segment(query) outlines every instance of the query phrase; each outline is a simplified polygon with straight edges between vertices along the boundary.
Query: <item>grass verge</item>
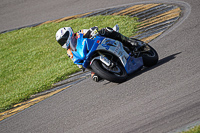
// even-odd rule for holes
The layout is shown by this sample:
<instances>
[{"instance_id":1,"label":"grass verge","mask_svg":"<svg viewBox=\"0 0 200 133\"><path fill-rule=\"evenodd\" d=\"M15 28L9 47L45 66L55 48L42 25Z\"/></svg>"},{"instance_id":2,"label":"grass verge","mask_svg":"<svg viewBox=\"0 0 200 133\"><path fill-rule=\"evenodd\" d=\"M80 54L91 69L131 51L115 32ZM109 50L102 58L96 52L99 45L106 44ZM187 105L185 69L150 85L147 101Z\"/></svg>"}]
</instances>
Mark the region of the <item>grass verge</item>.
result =
<instances>
[{"instance_id":1,"label":"grass verge","mask_svg":"<svg viewBox=\"0 0 200 133\"><path fill-rule=\"evenodd\" d=\"M183 133L200 133L200 125L196 126L195 127L190 129L187 131L180 132Z\"/></svg>"},{"instance_id":2,"label":"grass verge","mask_svg":"<svg viewBox=\"0 0 200 133\"><path fill-rule=\"evenodd\" d=\"M117 23L120 27L120 32L127 36L132 36L137 29L138 21L137 23L137 18L133 18L126 16L93 16L95 17L84 18L80 18L72 20L60 22L61 23L51 23L43 25L36 27L26 28L2 34L0 34L0 95L0 112L4 111L13 107L14 104L21 102L28 99L32 95L43 91L51 88L52 84L67 78L67 76L80 70L78 68L66 55L66 50L61 48L55 39L55 34L58 29L62 27L72 27L75 32L81 29L86 29L97 25L100 28L108 27L106 26L112 27Z\"/></svg>"}]
</instances>

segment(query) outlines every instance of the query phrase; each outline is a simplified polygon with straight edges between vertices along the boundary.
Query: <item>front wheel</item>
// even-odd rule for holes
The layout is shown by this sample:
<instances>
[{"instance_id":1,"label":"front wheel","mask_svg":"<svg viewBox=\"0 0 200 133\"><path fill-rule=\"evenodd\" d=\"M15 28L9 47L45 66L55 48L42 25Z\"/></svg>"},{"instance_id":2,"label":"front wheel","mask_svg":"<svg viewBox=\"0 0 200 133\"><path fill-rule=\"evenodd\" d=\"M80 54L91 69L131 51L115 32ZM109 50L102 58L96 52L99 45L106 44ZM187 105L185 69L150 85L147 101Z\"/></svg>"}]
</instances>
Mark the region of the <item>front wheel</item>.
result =
<instances>
[{"instance_id":1,"label":"front wheel","mask_svg":"<svg viewBox=\"0 0 200 133\"><path fill-rule=\"evenodd\" d=\"M122 65L120 64L122 63L114 62L114 66L109 66L109 67L104 64L104 63L99 60L94 60L92 64L91 63L91 68L92 68L94 72L102 78L112 82L120 83L125 81L127 79L127 75L126 71Z\"/></svg>"},{"instance_id":2,"label":"front wheel","mask_svg":"<svg viewBox=\"0 0 200 133\"><path fill-rule=\"evenodd\" d=\"M158 55L155 49L149 45L148 44L143 48L145 49L149 49L145 52L141 53L142 55L144 66L149 67L150 67L157 64L158 60Z\"/></svg>"}]
</instances>

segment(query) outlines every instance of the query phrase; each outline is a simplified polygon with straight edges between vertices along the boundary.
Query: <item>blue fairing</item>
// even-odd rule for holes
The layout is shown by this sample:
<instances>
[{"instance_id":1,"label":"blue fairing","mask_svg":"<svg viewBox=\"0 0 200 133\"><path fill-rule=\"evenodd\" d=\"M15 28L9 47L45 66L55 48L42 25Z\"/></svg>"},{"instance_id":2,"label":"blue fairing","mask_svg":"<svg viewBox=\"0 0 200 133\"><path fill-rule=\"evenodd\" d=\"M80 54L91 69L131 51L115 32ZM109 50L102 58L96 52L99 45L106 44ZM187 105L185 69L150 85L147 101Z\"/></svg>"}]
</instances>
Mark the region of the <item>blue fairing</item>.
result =
<instances>
[{"instance_id":1,"label":"blue fairing","mask_svg":"<svg viewBox=\"0 0 200 133\"><path fill-rule=\"evenodd\" d=\"M97 37L93 40L94 39L83 38L83 34L80 33L79 35L80 35L78 39L77 38L77 43L76 50L71 52L73 53L73 60L75 64L83 65L83 67L87 68L87 66L89 63L88 58L89 60L90 55L92 55L94 51L95 51L99 44L98 42L97 44L97 40L101 41L101 40L105 39L101 37Z\"/></svg>"},{"instance_id":2,"label":"blue fairing","mask_svg":"<svg viewBox=\"0 0 200 133\"><path fill-rule=\"evenodd\" d=\"M127 64L125 65L125 69L128 74L129 74L137 70L138 70L143 67L143 61L142 57L136 58L130 56L127 60Z\"/></svg>"},{"instance_id":3,"label":"blue fairing","mask_svg":"<svg viewBox=\"0 0 200 133\"><path fill-rule=\"evenodd\" d=\"M87 68L87 66L88 66L90 62L90 58L96 50L97 48L104 38L105 37L101 37L97 36L94 40L92 39L86 39L87 41L87 46L88 52L86 56L86 61L85 59L82 65L83 65L83 67Z\"/></svg>"},{"instance_id":4,"label":"blue fairing","mask_svg":"<svg viewBox=\"0 0 200 133\"><path fill-rule=\"evenodd\" d=\"M121 60L124 67L127 73L129 74L139 69L143 66L143 61L142 57L136 58L133 57L128 55L123 49L122 43L115 40L99 36L95 36L97 37L93 39L83 38L83 34L78 34L80 35L78 39L77 38L77 43L76 50L71 52L73 53L73 60L75 64L81 65L85 68L87 68L90 63L91 58L90 58L94 53L97 50L107 50L112 53L119 57L120 61Z\"/></svg>"}]
</instances>

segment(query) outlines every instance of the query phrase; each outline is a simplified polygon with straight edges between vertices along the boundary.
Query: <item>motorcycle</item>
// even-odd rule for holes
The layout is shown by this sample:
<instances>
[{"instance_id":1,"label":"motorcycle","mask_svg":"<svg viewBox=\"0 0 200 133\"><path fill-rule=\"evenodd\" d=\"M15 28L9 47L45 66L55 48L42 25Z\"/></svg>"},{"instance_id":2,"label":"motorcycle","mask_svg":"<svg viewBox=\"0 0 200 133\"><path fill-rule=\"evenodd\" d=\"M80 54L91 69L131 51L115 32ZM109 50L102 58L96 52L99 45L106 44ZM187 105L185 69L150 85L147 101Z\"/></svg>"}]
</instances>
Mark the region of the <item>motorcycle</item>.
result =
<instances>
[{"instance_id":1,"label":"motorcycle","mask_svg":"<svg viewBox=\"0 0 200 133\"><path fill-rule=\"evenodd\" d=\"M83 38L83 34L79 34L78 39L75 38L71 39L70 47L71 47L73 55L73 60L75 64L80 65L85 69L86 68L91 71L96 73L96 74L102 78L112 82L120 83L126 81L128 76L129 75L141 69L145 66L146 67L150 67L157 64L158 60L158 55L155 49L148 44L142 41L137 39L133 39L137 45L142 46L138 49L133 51L132 52L119 41L101 36L97 35L92 38Z\"/></svg>"}]
</instances>

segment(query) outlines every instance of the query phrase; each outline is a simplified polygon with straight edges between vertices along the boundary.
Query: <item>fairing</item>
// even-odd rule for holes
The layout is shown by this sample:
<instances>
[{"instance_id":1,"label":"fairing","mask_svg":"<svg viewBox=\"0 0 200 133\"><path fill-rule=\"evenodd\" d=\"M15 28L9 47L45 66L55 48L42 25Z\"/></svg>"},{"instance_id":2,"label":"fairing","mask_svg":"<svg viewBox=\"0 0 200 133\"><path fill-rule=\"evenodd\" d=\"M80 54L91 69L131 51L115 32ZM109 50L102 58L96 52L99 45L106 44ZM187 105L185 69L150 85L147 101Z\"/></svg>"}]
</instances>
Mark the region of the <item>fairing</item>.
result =
<instances>
[{"instance_id":1,"label":"fairing","mask_svg":"<svg viewBox=\"0 0 200 133\"><path fill-rule=\"evenodd\" d=\"M77 40L76 50L71 52L73 53L73 60L75 64L77 64L81 65L86 68L87 68L89 64L91 59L90 58L96 50L97 51L108 51L118 57L123 65L128 74L129 74L139 69L143 66L143 62L142 57L137 58L133 58L135 57L129 55L123 48L123 46L121 42L108 38L103 37L99 36L93 39L83 38L83 34L79 34L79 36Z\"/></svg>"}]
</instances>

